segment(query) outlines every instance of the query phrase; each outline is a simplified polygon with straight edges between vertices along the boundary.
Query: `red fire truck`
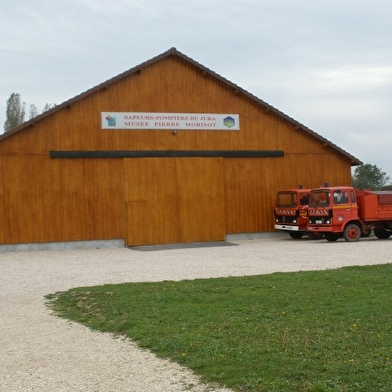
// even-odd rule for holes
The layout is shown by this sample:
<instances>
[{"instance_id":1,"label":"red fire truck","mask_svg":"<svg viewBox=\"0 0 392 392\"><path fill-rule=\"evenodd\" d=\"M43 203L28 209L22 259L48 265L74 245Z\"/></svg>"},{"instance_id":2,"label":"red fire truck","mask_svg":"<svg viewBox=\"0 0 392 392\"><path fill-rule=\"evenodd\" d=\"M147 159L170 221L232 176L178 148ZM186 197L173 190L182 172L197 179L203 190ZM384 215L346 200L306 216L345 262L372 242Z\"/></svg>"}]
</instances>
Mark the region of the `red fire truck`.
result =
<instances>
[{"instance_id":1,"label":"red fire truck","mask_svg":"<svg viewBox=\"0 0 392 392\"><path fill-rule=\"evenodd\" d=\"M310 189L303 189L301 188L284 190L278 192L274 209L275 221L275 229L287 232L292 239L300 239L303 235L307 234L307 229L309 220L307 216L308 203L310 191Z\"/></svg>"},{"instance_id":2,"label":"red fire truck","mask_svg":"<svg viewBox=\"0 0 392 392\"><path fill-rule=\"evenodd\" d=\"M349 242L356 241L361 237L369 236L372 230L377 238L382 239L388 239L392 234L392 191L384 191L356 190L351 187L341 186L343 187L326 187L314 189L310 192L308 212L309 222L308 231L314 233L323 233L325 238L331 242L335 241L342 237Z\"/></svg>"}]
</instances>

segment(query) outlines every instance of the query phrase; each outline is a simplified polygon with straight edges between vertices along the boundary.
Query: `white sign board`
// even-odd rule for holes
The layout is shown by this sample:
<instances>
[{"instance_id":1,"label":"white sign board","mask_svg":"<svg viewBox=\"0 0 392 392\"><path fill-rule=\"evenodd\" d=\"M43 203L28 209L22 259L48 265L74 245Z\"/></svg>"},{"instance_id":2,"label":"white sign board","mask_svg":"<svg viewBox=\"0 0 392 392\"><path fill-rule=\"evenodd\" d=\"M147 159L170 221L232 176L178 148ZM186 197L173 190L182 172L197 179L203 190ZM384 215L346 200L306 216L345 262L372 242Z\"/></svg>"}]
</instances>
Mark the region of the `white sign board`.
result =
<instances>
[{"instance_id":1,"label":"white sign board","mask_svg":"<svg viewBox=\"0 0 392 392\"><path fill-rule=\"evenodd\" d=\"M159 130L240 130L239 118L239 114L210 114L188 113L166 113L132 112L101 112L101 128L107 130Z\"/></svg>"}]
</instances>

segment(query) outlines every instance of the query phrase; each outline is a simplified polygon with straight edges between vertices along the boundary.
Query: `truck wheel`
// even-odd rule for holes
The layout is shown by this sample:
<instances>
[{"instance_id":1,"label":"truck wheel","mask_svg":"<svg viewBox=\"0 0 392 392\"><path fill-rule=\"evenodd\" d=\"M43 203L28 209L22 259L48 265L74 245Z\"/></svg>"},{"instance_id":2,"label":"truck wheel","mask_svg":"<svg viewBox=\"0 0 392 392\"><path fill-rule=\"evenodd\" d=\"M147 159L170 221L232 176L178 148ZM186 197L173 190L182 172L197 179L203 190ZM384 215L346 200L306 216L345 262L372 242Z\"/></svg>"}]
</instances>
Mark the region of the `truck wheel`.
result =
<instances>
[{"instance_id":1,"label":"truck wheel","mask_svg":"<svg viewBox=\"0 0 392 392\"><path fill-rule=\"evenodd\" d=\"M319 232L309 232L307 233L309 238L309 239L314 240L319 240L324 238L324 234Z\"/></svg>"},{"instance_id":2,"label":"truck wheel","mask_svg":"<svg viewBox=\"0 0 392 392\"><path fill-rule=\"evenodd\" d=\"M377 228L379 229L374 229L374 233L377 238L380 239L387 239L391 236L391 232L389 232L386 230L382 228Z\"/></svg>"},{"instance_id":3,"label":"truck wheel","mask_svg":"<svg viewBox=\"0 0 392 392\"><path fill-rule=\"evenodd\" d=\"M330 242L334 242L338 240L339 236L338 234L332 233L325 233L324 235L326 240Z\"/></svg>"},{"instance_id":4,"label":"truck wheel","mask_svg":"<svg viewBox=\"0 0 392 392\"><path fill-rule=\"evenodd\" d=\"M361 231L358 225L351 223L353 224L349 224L345 227L343 235L344 239L349 242L353 242L358 241L361 235Z\"/></svg>"},{"instance_id":5,"label":"truck wheel","mask_svg":"<svg viewBox=\"0 0 392 392\"><path fill-rule=\"evenodd\" d=\"M303 233L299 232L289 232L290 237L294 239L301 239L303 235Z\"/></svg>"}]
</instances>

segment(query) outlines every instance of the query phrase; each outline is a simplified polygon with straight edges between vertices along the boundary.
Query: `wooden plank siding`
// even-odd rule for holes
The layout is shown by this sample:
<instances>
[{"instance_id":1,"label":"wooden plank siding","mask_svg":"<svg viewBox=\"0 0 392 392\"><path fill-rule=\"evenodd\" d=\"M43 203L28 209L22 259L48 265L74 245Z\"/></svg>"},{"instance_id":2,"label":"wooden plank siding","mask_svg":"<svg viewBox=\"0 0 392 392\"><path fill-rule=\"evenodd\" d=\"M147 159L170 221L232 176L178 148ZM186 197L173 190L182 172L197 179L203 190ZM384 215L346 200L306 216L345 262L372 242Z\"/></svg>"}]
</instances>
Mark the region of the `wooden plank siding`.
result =
<instances>
[{"instance_id":1,"label":"wooden plank siding","mask_svg":"<svg viewBox=\"0 0 392 392\"><path fill-rule=\"evenodd\" d=\"M304 154L286 154L284 158L229 159L225 159L225 193L226 215L226 234L262 232L274 231L273 207L278 190L294 188L301 184L305 187L315 188L328 181L330 185L351 183L351 173L349 167L345 168L339 161L338 157L334 155ZM337 171L331 175L331 168L340 167ZM310 170L314 173L309 175Z\"/></svg>"},{"instance_id":2,"label":"wooden plank siding","mask_svg":"<svg viewBox=\"0 0 392 392\"><path fill-rule=\"evenodd\" d=\"M122 160L51 160L46 156L18 155L3 157L2 179L3 179L2 193L3 213L1 217L2 237L2 243L9 244L40 242L111 239L124 238L124 211L122 181Z\"/></svg>"},{"instance_id":3,"label":"wooden plank siding","mask_svg":"<svg viewBox=\"0 0 392 392\"><path fill-rule=\"evenodd\" d=\"M279 112L262 103L248 93L176 51L171 51L157 59L116 77L30 121L0 138L0 244L105 239L125 239L130 244L223 240L226 234L273 231L273 204L278 189L295 187L300 183L307 187L315 187L327 180L331 185L351 185L351 164L359 162L336 146ZM101 130L100 112L129 112L204 113L231 113L240 115L240 131L185 130L173 134L171 130ZM266 158L106 158L50 159L51 151L228 151L284 151L284 157Z\"/></svg>"},{"instance_id":4,"label":"wooden plank siding","mask_svg":"<svg viewBox=\"0 0 392 392\"><path fill-rule=\"evenodd\" d=\"M4 185L3 174L3 157L4 156L0 155L0 244L4 244L4 233L6 229L5 222L5 217L7 213L7 209L5 205L4 196L4 188L3 183Z\"/></svg>"},{"instance_id":5,"label":"wooden plank siding","mask_svg":"<svg viewBox=\"0 0 392 392\"><path fill-rule=\"evenodd\" d=\"M266 159L229 159L225 160L225 186L226 208L226 231L228 234L239 233L246 233L268 231L273 230L272 217L271 213L273 202L271 202L272 193L270 190L275 164L280 159L268 158Z\"/></svg>"},{"instance_id":6,"label":"wooden plank siding","mask_svg":"<svg viewBox=\"0 0 392 392\"><path fill-rule=\"evenodd\" d=\"M127 207L127 245L138 245L212 241L225 240L223 169L222 158L143 158L141 159L124 159L125 200Z\"/></svg>"},{"instance_id":7,"label":"wooden plank siding","mask_svg":"<svg viewBox=\"0 0 392 392\"><path fill-rule=\"evenodd\" d=\"M267 112L248 98L236 92L231 88L192 68L181 60L174 57L169 57L147 68L141 72L119 81L67 106L33 126L28 127L18 134L17 138L10 137L2 141L1 150L6 149L15 153L29 153L40 154L52 150L213 150L280 150L296 152L307 152L316 146L320 154L326 153L329 148L323 151L321 142L317 140L310 141L311 138L302 131L294 131L294 126L273 112ZM241 131L185 130L173 135L170 130L100 130L100 115L100 111L151 111L155 112L240 113Z\"/></svg>"}]
</instances>

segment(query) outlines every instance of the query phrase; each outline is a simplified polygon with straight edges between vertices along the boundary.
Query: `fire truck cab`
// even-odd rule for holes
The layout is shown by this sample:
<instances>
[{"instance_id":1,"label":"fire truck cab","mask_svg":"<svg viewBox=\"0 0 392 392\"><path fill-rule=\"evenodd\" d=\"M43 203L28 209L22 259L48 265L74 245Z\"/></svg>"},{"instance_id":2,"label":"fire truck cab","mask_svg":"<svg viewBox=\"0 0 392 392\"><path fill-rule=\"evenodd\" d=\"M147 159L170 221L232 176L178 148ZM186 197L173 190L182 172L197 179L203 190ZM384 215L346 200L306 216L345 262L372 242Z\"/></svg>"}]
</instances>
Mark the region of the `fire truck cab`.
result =
<instances>
[{"instance_id":1,"label":"fire truck cab","mask_svg":"<svg viewBox=\"0 0 392 392\"><path fill-rule=\"evenodd\" d=\"M303 235L307 234L307 228L309 220L307 216L307 212L310 189L296 188L298 189L293 189L283 190L278 192L274 209L275 223L275 229L287 232L293 239L300 239Z\"/></svg>"}]
</instances>

